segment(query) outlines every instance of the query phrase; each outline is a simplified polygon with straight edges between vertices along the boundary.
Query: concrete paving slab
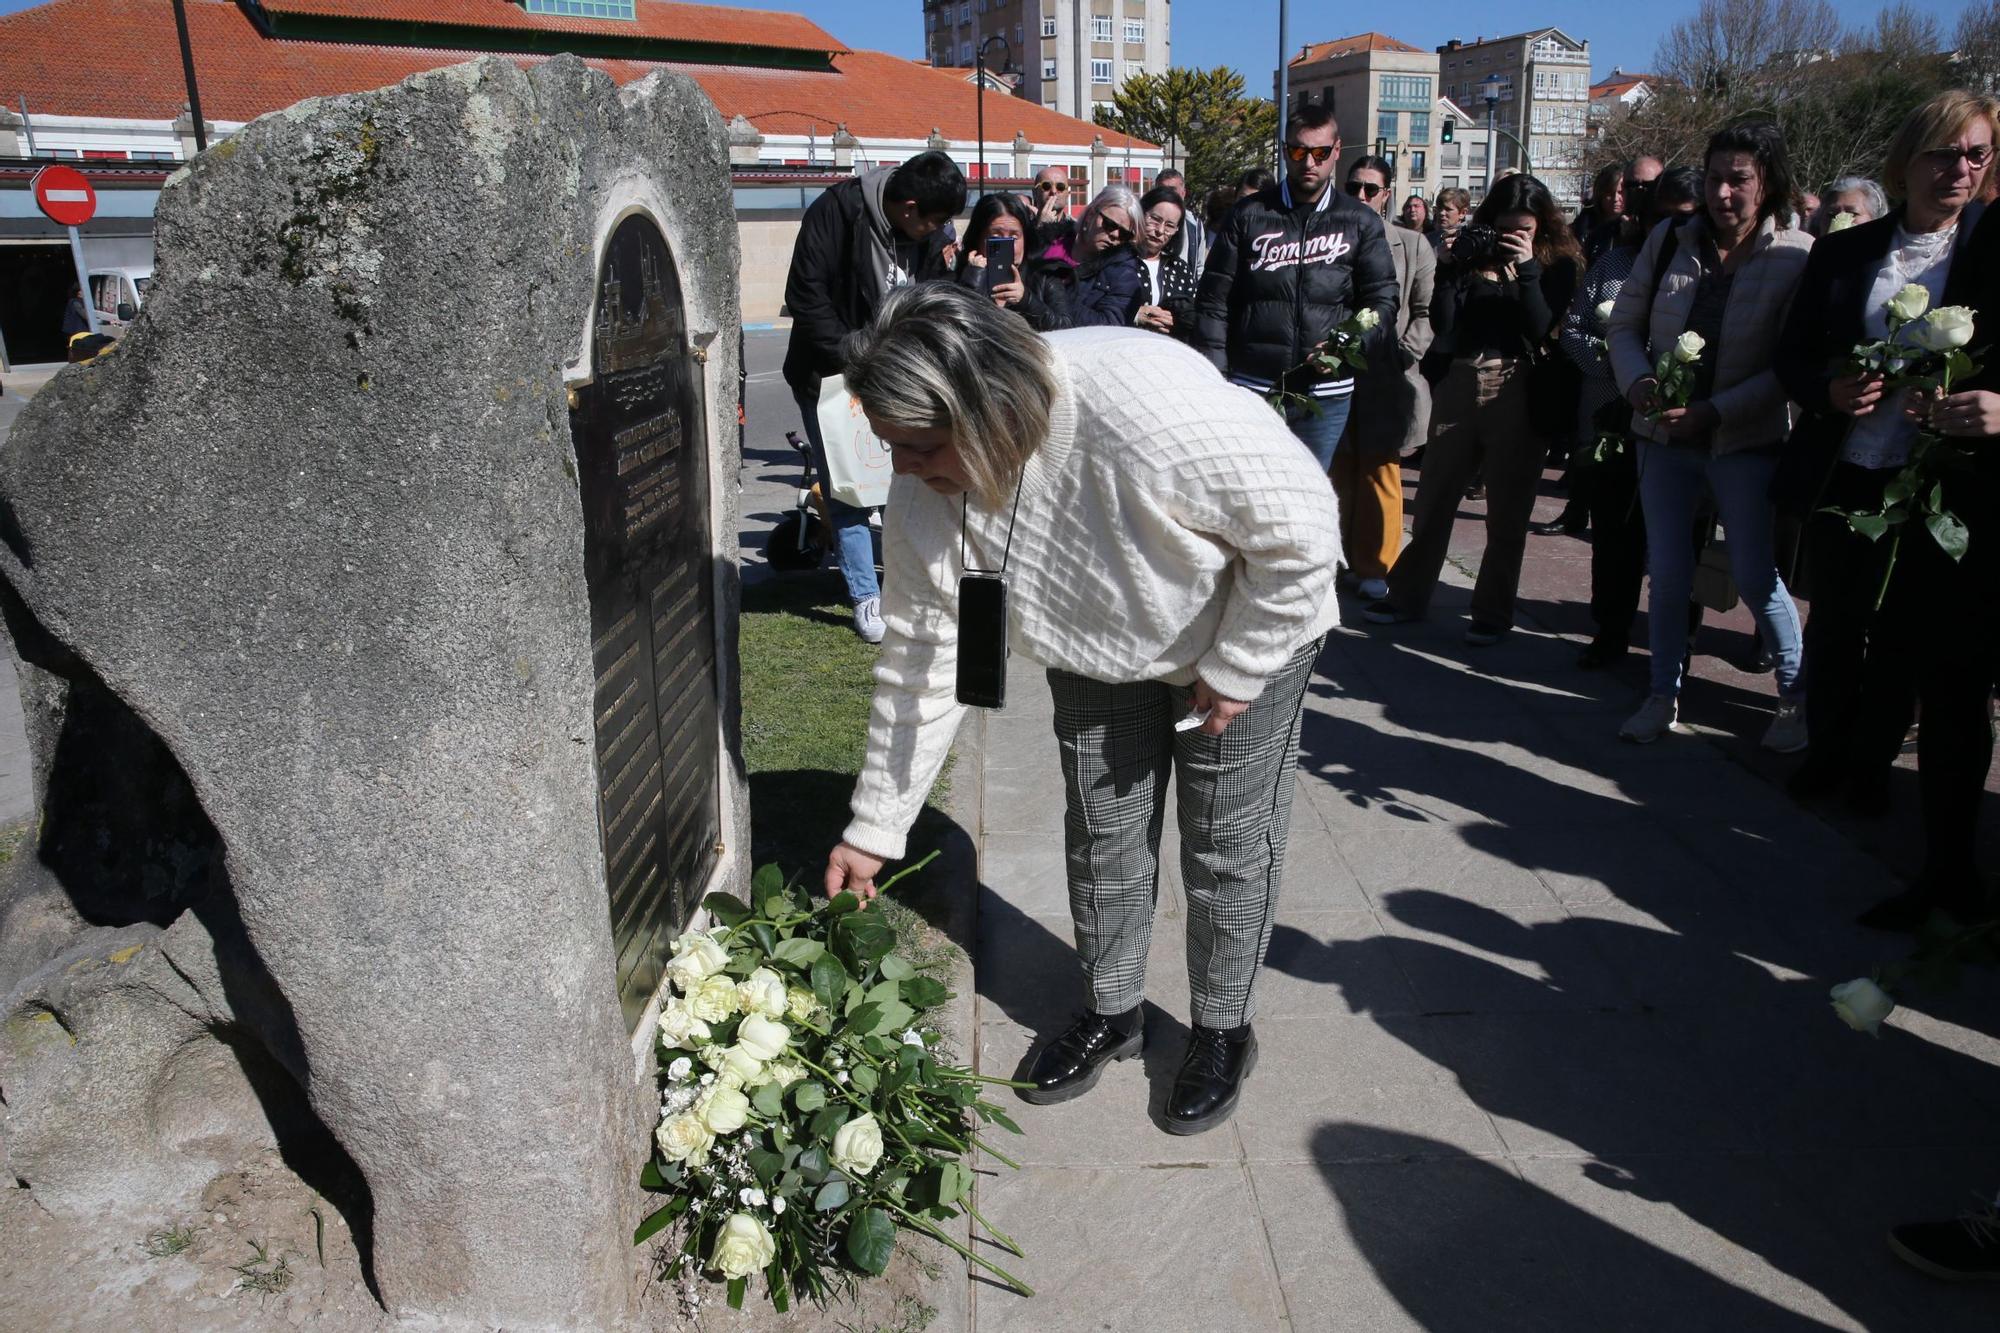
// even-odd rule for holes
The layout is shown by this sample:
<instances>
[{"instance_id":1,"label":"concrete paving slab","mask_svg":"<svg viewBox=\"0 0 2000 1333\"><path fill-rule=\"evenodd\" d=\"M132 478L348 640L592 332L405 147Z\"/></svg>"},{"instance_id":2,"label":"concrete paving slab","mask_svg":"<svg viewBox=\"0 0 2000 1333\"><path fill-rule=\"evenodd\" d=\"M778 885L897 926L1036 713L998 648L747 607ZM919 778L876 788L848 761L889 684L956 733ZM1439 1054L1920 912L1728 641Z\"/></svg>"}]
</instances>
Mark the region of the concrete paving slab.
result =
<instances>
[{"instance_id":1,"label":"concrete paving slab","mask_svg":"<svg viewBox=\"0 0 2000 1333\"><path fill-rule=\"evenodd\" d=\"M989 833L1025 833L1047 836L1052 830L1059 846L1065 803L1064 789L1059 770L1030 766L988 771L985 797L984 828Z\"/></svg>"},{"instance_id":2,"label":"concrete paving slab","mask_svg":"<svg viewBox=\"0 0 2000 1333\"><path fill-rule=\"evenodd\" d=\"M978 964L978 986L985 1002L981 1021L1013 1023L1035 1032L1049 1032L1073 1018L1090 1001L1085 976L1073 943L1073 927L1069 914L1033 916L983 912ZM1148 957L1146 991L1147 999L1184 1022L1189 1011L1184 918L1162 912L1156 915Z\"/></svg>"},{"instance_id":3,"label":"concrete paving slab","mask_svg":"<svg viewBox=\"0 0 2000 1333\"><path fill-rule=\"evenodd\" d=\"M1399 891L1424 890L1452 894L1466 901L1492 906L1514 903L1554 904L1555 897L1532 870L1516 863L1505 832L1497 825L1482 823L1417 827L1385 821L1385 825L1365 836L1341 838L1340 853L1372 905L1379 910L1386 896Z\"/></svg>"},{"instance_id":4,"label":"concrete paving slab","mask_svg":"<svg viewBox=\"0 0 2000 1333\"><path fill-rule=\"evenodd\" d=\"M1394 956L1380 922L1371 911L1287 911L1281 903L1266 960L1255 989L1258 1020L1284 1018L1322 1018L1364 1011L1373 1014L1415 1014L1421 1006Z\"/></svg>"},{"instance_id":5,"label":"concrete paving slab","mask_svg":"<svg viewBox=\"0 0 2000 1333\"><path fill-rule=\"evenodd\" d=\"M1038 1167L981 1179L977 1201L982 1212L1021 1243L1029 1257L1008 1264L1039 1292L1033 1301L1020 1298L984 1279L976 1279L974 1316L981 1333L1064 1333L1106 1330L1228 1330L1232 1333L1263 1333L1285 1327L1280 1297L1244 1170L1231 1166L1131 1170Z\"/></svg>"},{"instance_id":6,"label":"concrete paving slab","mask_svg":"<svg viewBox=\"0 0 2000 1333\"><path fill-rule=\"evenodd\" d=\"M1506 1151L1489 1118L1420 1047L1429 1043L1428 1027L1456 1020L1369 1016L1258 1020L1260 1055L1256 1071L1246 1084L1233 1122L1251 1162L1291 1162L1366 1159L1377 1155L1374 1136L1392 1127L1435 1144L1434 1152L1494 1157Z\"/></svg>"},{"instance_id":7,"label":"concrete paving slab","mask_svg":"<svg viewBox=\"0 0 2000 1333\"><path fill-rule=\"evenodd\" d=\"M1492 908L1428 890L1388 894L1379 913L1388 953L1408 981L1422 1012L1436 1014L1489 1014L1614 1011L1633 1007L1629 991L1581 926L1556 903L1516 903Z\"/></svg>"}]
</instances>

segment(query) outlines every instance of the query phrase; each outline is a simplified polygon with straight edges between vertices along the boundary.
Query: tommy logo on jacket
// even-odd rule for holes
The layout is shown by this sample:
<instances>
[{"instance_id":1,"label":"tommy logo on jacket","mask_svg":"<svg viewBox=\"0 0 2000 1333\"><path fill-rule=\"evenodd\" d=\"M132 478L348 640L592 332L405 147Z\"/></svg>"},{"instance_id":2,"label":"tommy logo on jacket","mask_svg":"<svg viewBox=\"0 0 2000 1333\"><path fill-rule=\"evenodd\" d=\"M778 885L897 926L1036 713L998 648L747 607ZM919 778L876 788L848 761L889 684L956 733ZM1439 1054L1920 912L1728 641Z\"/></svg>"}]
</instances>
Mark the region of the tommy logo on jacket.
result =
<instances>
[{"instance_id":1,"label":"tommy logo on jacket","mask_svg":"<svg viewBox=\"0 0 2000 1333\"><path fill-rule=\"evenodd\" d=\"M1287 240L1285 231L1272 231L1250 238L1248 245L1253 256L1250 272L1272 271L1299 265L1336 263L1354 249L1353 244L1344 232L1325 233L1312 236L1303 241Z\"/></svg>"}]
</instances>

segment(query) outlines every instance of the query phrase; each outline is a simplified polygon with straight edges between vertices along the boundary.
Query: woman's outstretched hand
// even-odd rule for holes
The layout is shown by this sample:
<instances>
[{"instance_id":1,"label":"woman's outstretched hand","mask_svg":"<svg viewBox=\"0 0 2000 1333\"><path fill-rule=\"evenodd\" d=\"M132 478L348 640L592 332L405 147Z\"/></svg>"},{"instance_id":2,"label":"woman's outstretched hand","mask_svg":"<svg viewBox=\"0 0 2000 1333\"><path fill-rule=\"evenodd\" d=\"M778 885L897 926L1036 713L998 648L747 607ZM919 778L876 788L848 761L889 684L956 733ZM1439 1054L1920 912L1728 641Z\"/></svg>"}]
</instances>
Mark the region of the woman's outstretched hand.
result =
<instances>
[{"instance_id":1,"label":"woman's outstretched hand","mask_svg":"<svg viewBox=\"0 0 2000 1333\"><path fill-rule=\"evenodd\" d=\"M844 891L853 893L866 905L876 894L875 879L884 865L883 860L842 843L830 852L824 880L824 890L829 899Z\"/></svg>"},{"instance_id":2,"label":"woman's outstretched hand","mask_svg":"<svg viewBox=\"0 0 2000 1333\"><path fill-rule=\"evenodd\" d=\"M1231 721L1249 707L1248 703L1225 698L1217 694L1203 681L1197 678L1192 687L1192 701L1195 713L1208 713L1207 719L1198 729L1201 734L1215 736L1223 733Z\"/></svg>"}]
</instances>

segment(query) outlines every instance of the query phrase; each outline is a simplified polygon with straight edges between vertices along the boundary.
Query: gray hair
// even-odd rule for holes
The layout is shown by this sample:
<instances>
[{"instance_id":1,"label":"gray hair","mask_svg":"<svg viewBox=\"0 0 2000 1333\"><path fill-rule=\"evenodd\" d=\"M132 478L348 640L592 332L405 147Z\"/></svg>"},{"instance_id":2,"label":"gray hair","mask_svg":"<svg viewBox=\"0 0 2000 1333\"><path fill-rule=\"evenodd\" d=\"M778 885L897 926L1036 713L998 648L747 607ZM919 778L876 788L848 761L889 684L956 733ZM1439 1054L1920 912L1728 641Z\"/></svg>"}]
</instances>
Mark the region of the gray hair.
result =
<instances>
[{"instance_id":1,"label":"gray hair","mask_svg":"<svg viewBox=\"0 0 2000 1333\"><path fill-rule=\"evenodd\" d=\"M1842 193L1861 192L1866 198L1871 218L1881 218L1889 213L1889 204L1883 187L1874 180L1858 176L1846 176L1833 181L1821 194L1822 204L1818 220L1822 225L1830 219L1833 200Z\"/></svg>"},{"instance_id":2,"label":"gray hair","mask_svg":"<svg viewBox=\"0 0 2000 1333\"><path fill-rule=\"evenodd\" d=\"M843 344L846 385L873 419L907 430L949 429L974 492L988 505L1006 502L1027 463L1045 439L1058 383L1052 352L1026 321L958 283L929 282L901 287L889 294L872 324L850 335Z\"/></svg>"},{"instance_id":3,"label":"gray hair","mask_svg":"<svg viewBox=\"0 0 2000 1333\"><path fill-rule=\"evenodd\" d=\"M1137 197L1126 185L1113 183L1106 186L1093 198L1080 219L1077 234L1079 241L1087 239L1098 215L1107 206L1119 207L1125 210L1129 221L1134 229L1142 225L1142 216Z\"/></svg>"}]
</instances>

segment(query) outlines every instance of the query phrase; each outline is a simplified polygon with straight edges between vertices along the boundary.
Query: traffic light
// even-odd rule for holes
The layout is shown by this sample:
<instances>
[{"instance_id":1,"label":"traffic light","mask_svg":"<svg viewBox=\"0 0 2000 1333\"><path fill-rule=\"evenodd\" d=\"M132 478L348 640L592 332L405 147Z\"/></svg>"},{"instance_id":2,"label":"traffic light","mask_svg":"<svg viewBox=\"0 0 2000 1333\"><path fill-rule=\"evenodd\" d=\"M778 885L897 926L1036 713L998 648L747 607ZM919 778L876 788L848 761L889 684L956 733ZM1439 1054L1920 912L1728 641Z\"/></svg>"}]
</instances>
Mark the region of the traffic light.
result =
<instances>
[{"instance_id":1,"label":"traffic light","mask_svg":"<svg viewBox=\"0 0 2000 1333\"><path fill-rule=\"evenodd\" d=\"M1456 121L1455 117L1447 116L1443 119L1441 142L1447 144L1454 143Z\"/></svg>"},{"instance_id":2,"label":"traffic light","mask_svg":"<svg viewBox=\"0 0 2000 1333\"><path fill-rule=\"evenodd\" d=\"M1387 139L1379 136L1374 142L1374 156L1381 158L1387 157Z\"/></svg>"}]
</instances>

